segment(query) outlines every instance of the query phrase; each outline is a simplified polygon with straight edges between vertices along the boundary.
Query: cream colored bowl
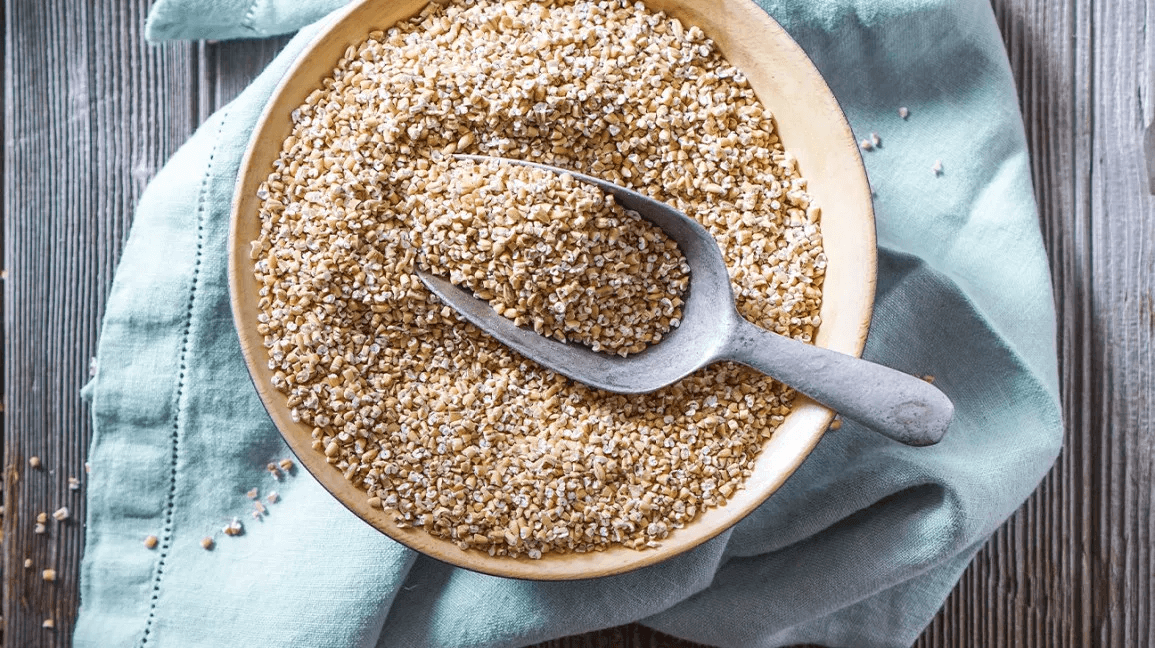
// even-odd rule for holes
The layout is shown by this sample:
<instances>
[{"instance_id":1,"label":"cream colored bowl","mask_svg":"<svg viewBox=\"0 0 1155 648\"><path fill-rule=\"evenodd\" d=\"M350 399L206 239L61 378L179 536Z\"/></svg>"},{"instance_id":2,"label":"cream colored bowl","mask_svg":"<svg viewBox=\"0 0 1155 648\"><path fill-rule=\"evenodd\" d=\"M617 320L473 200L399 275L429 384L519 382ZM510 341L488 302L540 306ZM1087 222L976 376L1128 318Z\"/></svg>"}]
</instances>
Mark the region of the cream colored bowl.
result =
<instances>
[{"instance_id":1,"label":"cream colored bowl","mask_svg":"<svg viewBox=\"0 0 1155 648\"><path fill-rule=\"evenodd\" d=\"M285 396L273 388L262 338L256 329L258 283L253 275L249 244L259 232L257 187L272 171L272 164L292 126L290 115L332 70L348 46L363 41L372 30L384 29L417 13L428 0L361 0L342 10L305 49L275 91L253 134L236 185L230 233L229 275L233 314L245 359L259 394L272 419L305 468L344 505L374 527L411 548L448 563L489 574L529 579L556 580L587 578L624 572L662 561L698 545L738 522L777 490L809 454L832 419L833 412L801 397L762 451L749 478L724 506L709 510L662 541L660 548L639 551L618 546L601 552L544 555L541 559L494 557L478 550L462 551L451 541L434 537L419 529L397 527L383 511L369 507L364 492L353 486L311 446L311 427L291 420ZM782 143L797 159L811 196L822 209L822 229L828 262L817 345L859 356L865 343L875 288L875 231L869 186L853 135L835 98L807 56L782 28L751 0L647 0L646 4L700 28L715 41L724 56L745 74L762 103L774 114Z\"/></svg>"}]
</instances>

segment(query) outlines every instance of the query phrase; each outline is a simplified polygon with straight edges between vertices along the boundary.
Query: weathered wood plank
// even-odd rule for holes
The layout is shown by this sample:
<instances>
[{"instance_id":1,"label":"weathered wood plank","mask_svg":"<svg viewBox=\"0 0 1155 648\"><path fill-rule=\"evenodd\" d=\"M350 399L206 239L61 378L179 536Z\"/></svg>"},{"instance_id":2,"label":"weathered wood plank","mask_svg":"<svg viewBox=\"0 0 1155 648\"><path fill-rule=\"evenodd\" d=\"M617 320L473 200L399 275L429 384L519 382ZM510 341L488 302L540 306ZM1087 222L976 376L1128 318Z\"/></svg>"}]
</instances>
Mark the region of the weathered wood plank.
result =
<instances>
[{"instance_id":1,"label":"weathered wood plank","mask_svg":"<svg viewBox=\"0 0 1155 648\"><path fill-rule=\"evenodd\" d=\"M260 74L267 65L289 40L288 36L268 39L252 41L228 41L205 45L205 64L203 74L206 90L202 99L210 103L214 110L224 106L244 90L255 77Z\"/></svg>"},{"instance_id":2,"label":"weathered wood plank","mask_svg":"<svg viewBox=\"0 0 1155 648\"><path fill-rule=\"evenodd\" d=\"M88 413L77 395L86 378L105 299L135 203L148 180L206 116L198 100L204 95L217 102L216 78L249 79L271 56L276 44L260 43L221 49L235 53L206 73L213 87L205 93L200 85L208 57L205 45L181 44L154 46L144 43L142 29L149 2L89 3L76 0L56 0L41 3L5 2L4 256L9 278L5 285L5 396L8 409L3 445L6 481L3 555L4 585L2 603L6 646L68 646L76 607L76 574L83 543L83 491L72 493L67 486L68 476L83 477L83 465L90 435ZM50 523L46 536L32 533L36 512L51 512L62 505L68 505L73 518L63 523ZM54 583L43 582L40 570L52 567L59 576ZM44 468L31 471L26 459L39 455ZM40 627L50 617L56 625L53 631ZM25 570L24 558L31 558L34 567Z\"/></svg>"},{"instance_id":3,"label":"weathered wood plank","mask_svg":"<svg viewBox=\"0 0 1155 648\"><path fill-rule=\"evenodd\" d=\"M1155 198L1149 195L1142 152L1143 131L1152 114L1151 40L1146 28L1148 17L1155 12L1154 0L1134 0L1120 3L1094 2L1088 16L1092 31L1092 46L1088 52L1094 100L1091 109L1092 140L1089 206L1091 212L1092 308L1096 351L1100 353L1102 373L1097 380L1100 397L1095 403L1097 455L1101 457L1096 522L1092 526L1098 545L1094 576L1097 590L1104 594L1099 601L1101 626L1096 628L1099 645L1146 646L1155 642L1150 604L1155 571L1151 568L1153 469L1155 465L1155 354L1152 349L1155 334Z\"/></svg>"},{"instance_id":4,"label":"weathered wood plank","mask_svg":"<svg viewBox=\"0 0 1155 648\"><path fill-rule=\"evenodd\" d=\"M195 119L187 78L196 63L190 45L149 47L140 39L146 0L128 3L51 2L5 2L4 168L4 256L8 277L4 287L5 318L4 379L7 414L4 429L5 501L2 608L6 646L67 646L77 605L77 566L83 545L84 491L69 491L68 476L81 477L90 434L88 413L77 394L88 378L88 360L94 351L99 319L134 201L159 166L191 132ZM72 517L62 523L49 519L48 534L33 533L36 513L53 511L67 505ZM45 582L40 575L47 568L56 569L57 581ZM28 458L35 455L42 461L41 469L30 469ZM53 619L55 630L41 628L45 619Z\"/></svg>"}]
</instances>

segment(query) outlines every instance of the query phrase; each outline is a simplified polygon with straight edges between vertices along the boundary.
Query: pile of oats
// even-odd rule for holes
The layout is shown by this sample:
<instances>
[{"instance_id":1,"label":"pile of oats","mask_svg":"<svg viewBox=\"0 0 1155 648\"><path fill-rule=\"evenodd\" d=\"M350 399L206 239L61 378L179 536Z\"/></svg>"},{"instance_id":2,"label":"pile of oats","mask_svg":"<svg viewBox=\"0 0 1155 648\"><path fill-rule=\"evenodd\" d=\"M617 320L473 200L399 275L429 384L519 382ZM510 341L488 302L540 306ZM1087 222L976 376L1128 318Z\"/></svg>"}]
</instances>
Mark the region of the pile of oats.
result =
<instances>
[{"instance_id":1,"label":"pile of oats","mask_svg":"<svg viewBox=\"0 0 1155 648\"><path fill-rule=\"evenodd\" d=\"M347 50L332 74L292 115L294 125L272 172L260 188L262 232L252 249L255 276L261 285L258 321L275 381L295 419L313 426L314 448L399 523L492 555L540 557L547 552L585 552L616 545L649 548L740 488L763 444L789 411L793 392L750 369L722 362L651 395L627 397L588 389L512 353L438 303L414 275L423 251L416 242L436 216L429 193L437 165L456 152L526 159L586 173L656 196L697 219L716 237L729 266L739 310L749 321L808 342L817 330L825 264L816 205L812 205L793 157L780 145L771 115L756 98L741 72L726 62L703 32L640 6L617 1L475 0L434 7Z\"/></svg>"},{"instance_id":2,"label":"pile of oats","mask_svg":"<svg viewBox=\"0 0 1155 648\"><path fill-rule=\"evenodd\" d=\"M595 186L575 181L572 175L494 161L448 160L434 164L423 195L410 197L412 212L424 211L410 232L423 268L467 288L519 326L530 326L540 334L623 356L642 351L680 323L682 298L689 281L689 268L677 245L659 228L615 203L614 198Z\"/></svg>"}]
</instances>

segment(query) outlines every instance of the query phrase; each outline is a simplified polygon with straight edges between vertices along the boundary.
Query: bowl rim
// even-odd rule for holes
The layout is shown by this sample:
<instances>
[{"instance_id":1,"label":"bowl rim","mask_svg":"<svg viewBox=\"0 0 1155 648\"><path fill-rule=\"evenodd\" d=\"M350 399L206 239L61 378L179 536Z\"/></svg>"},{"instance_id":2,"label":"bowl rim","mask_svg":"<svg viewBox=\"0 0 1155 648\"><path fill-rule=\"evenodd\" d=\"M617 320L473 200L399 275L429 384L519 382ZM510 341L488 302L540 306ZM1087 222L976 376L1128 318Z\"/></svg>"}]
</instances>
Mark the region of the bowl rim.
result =
<instances>
[{"instance_id":1,"label":"bowl rim","mask_svg":"<svg viewBox=\"0 0 1155 648\"><path fill-rule=\"evenodd\" d=\"M798 394L788 415L761 449L755 466L772 450L788 453L776 475L753 497L741 498L754 474L722 505L702 512L682 529L674 530L659 549L634 550L617 544L602 551L545 554L541 559L493 557L483 550L460 550L452 540L432 536L419 527L398 528L381 510L369 507L365 492L355 487L311 445L312 440L304 424L292 421L282 395L262 375L268 362L257 327L241 325L250 320L245 308L255 308L256 299L247 304L245 283L255 286L247 240L240 240L247 204L255 200L255 188L267 175L284 138L276 140L271 159L257 160L257 153L275 120L289 118L289 112L302 102L289 100L290 110L285 112L286 95L315 61L318 50L333 48L336 55L321 67L323 80L349 46L365 39L370 31L387 27L361 27L353 41L339 45L332 42L340 28L372 9L397 17L370 24L392 25L418 13L425 5L446 0L397 0L376 9L383 0L357 0L334 12L300 52L277 83L251 133L234 185L227 244L230 309L248 374L262 404L280 434L306 470L346 509L390 538L422 554L451 565L494 576L547 581L587 579L625 573L671 559L705 543L737 524L775 493L812 452L836 413ZM763 9L752 0L644 0L647 7L696 25L672 5L687 11L714 11L719 5L736 11L761 31L759 37L777 43L798 67L794 71L821 93L837 138L844 146L845 160L858 186L844 189L856 193L863 206L860 235L865 256L859 269L864 272L858 307L859 319L853 338L839 339L842 352L860 356L865 345L873 310L877 265L874 209L862 156L843 109L813 62L792 37ZM697 532L690 542L673 543L669 540L712 517L722 517L725 522ZM629 559L614 561L597 557L627 552ZM305 95L320 85L310 78ZM775 439L781 440L783 448L776 448Z\"/></svg>"}]
</instances>

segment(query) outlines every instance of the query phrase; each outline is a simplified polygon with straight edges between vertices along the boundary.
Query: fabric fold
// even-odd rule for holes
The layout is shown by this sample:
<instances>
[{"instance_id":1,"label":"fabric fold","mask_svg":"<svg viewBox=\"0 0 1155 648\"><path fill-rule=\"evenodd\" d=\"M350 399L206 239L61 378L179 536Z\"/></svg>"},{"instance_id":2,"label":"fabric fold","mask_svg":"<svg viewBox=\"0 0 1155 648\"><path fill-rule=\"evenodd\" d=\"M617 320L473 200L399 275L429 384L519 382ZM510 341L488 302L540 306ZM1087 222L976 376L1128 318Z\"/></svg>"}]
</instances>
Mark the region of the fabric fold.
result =
<instances>
[{"instance_id":1,"label":"fabric fold","mask_svg":"<svg viewBox=\"0 0 1155 648\"><path fill-rule=\"evenodd\" d=\"M146 38L153 42L180 40L223 40L268 37L290 33L321 19L336 9L346 4L348 0L310 0L298 2L290 0L159 0L151 7L146 24Z\"/></svg>"}]
</instances>

